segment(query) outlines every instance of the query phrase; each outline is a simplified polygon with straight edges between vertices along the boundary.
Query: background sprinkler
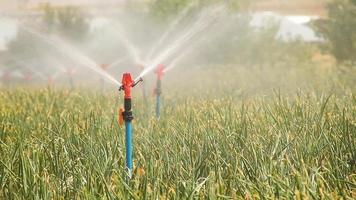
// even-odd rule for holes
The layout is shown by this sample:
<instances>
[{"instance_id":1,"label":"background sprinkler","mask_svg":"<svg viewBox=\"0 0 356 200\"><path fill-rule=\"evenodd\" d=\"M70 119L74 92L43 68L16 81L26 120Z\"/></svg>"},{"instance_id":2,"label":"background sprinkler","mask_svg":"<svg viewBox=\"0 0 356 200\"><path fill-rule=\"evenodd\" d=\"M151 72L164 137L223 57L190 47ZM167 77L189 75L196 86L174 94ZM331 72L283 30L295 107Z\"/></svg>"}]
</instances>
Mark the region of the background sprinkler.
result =
<instances>
[{"instance_id":1,"label":"background sprinkler","mask_svg":"<svg viewBox=\"0 0 356 200\"><path fill-rule=\"evenodd\" d=\"M53 86L54 82L54 77L52 75L48 75L47 79L48 83L48 86Z\"/></svg>"},{"instance_id":2,"label":"background sprinkler","mask_svg":"<svg viewBox=\"0 0 356 200\"><path fill-rule=\"evenodd\" d=\"M126 157L126 166L128 170L129 179L130 178L132 177L133 165L133 160L132 162L133 155L132 134L132 124L133 116L131 108L132 104L131 89L135 86L140 82L143 81L141 77L137 82L133 80L130 73L124 73L122 79L122 84L119 89L119 91L124 91L124 109L120 108L119 113L119 120L118 118L119 125L122 125L124 120L125 122L125 135Z\"/></svg>"},{"instance_id":3,"label":"background sprinkler","mask_svg":"<svg viewBox=\"0 0 356 200\"><path fill-rule=\"evenodd\" d=\"M73 76L76 72L75 68L69 68L71 69L67 69L68 79L69 77L69 82L71 89L74 89L74 83Z\"/></svg>"},{"instance_id":4,"label":"background sprinkler","mask_svg":"<svg viewBox=\"0 0 356 200\"><path fill-rule=\"evenodd\" d=\"M156 116L159 120L160 116L160 105L162 89L161 86L161 80L164 74L164 66L165 65L162 64L158 65L156 70L155 72L157 75L157 80L156 87L154 91L154 92L156 95Z\"/></svg>"},{"instance_id":5,"label":"background sprinkler","mask_svg":"<svg viewBox=\"0 0 356 200\"><path fill-rule=\"evenodd\" d=\"M12 72L7 71L3 72L1 79L2 81L4 86L8 86L10 82L11 78L11 73Z\"/></svg>"},{"instance_id":6,"label":"background sprinkler","mask_svg":"<svg viewBox=\"0 0 356 200\"><path fill-rule=\"evenodd\" d=\"M30 82L33 78L32 74L29 72L24 74L23 73L23 78L26 82Z\"/></svg>"}]
</instances>

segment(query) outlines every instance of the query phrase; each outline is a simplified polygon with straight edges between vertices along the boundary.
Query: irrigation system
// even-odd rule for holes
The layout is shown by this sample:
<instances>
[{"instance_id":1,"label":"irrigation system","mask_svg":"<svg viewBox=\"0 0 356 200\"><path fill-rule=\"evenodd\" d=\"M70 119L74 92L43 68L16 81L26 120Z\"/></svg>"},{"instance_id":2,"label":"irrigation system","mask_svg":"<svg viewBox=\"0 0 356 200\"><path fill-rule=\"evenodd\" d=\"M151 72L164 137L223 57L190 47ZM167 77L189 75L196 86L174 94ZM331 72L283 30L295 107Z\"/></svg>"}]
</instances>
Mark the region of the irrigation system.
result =
<instances>
[{"instance_id":1,"label":"irrigation system","mask_svg":"<svg viewBox=\"0 0 356 200\"><path fill-rule=\"evenodd\" d=\"M55 52L53 58L56 58L57 54L64 57L65 61L76 63L68 66L74 66L65 68L56 65L57 72L46 76L41 72L32 68L25 63L20 63L24 69L31 70L31 74L23 77L29 80L33 78L33 75L37 75L48 82L51 85L57 76L61 73L66 74L71 89L74 89L74 75L81 73L80 69L86 68L100 76L100 87L103 92L105 80L119 87L119 91L123 91L124 95L124 107L119 110L118 119L118 123L125 126L126 165L129 177L132 178L133 166L133 133L132 120L134 119L132 111L132 99L131 90L139 83L143 81L143 77L149 73L154 71L156 75L156 86L155 90L156 100L156 104L155 113L158 120L161 115L162 78L169 70L175 67L177 62L184 56L191 51L195 43L203 37L202 35L214 22L217 12L225 13L225 9L218 8L203 10L191 24L185 24L185 18L193 18L189 14L192 5L187 8L174 20L149 51L144 60L140 56L140 48L137 48L129 39L124 27L118 23L114 23L111 28L123 45L127 52L128 56L119 58L110 64L105 63L99 64L94 60L86 55L68 41L54 35L46 35L26 26L21 27L25 32L33 36ZM109 69L131 59L133 65L139 68L140 73L134 80L130 73L123 73L122 79L121 83L117 80L109 73ZM146 107L148 103L146 89L145 85L142 85L142 93ZM2 78L5 84L10 77L10 73L2 72ZM170 63L167 67L160 63ZM183 27L176 27L183 22ZM171 35L173 35L172 39L167 38Z\"/></svg>"},{"instance_id":2,"label":"irrigation system","mask_svg":"<svg viewBox=\"0 0 356 200\"><path fill-rule=\"evenodd\" d=\"M126 157L126 166L128 170L128 175L130 179L132 177L133 167L133 146L132 142L133 138L132 133L132 120L134 119L132 111L132 99L131 92L132 88L136 86L138 83L143 81L142 77L137 81L135 82L132 78L130 73L124 73L122 77L122 84L119 89L119 91L123 91L124 93L124 109L119 109L119 124L121 125L124 120L125 124L125 135Z\"/></svg>"},{"instance_id":3,"label":"irrigation system","mask_svg":"<svg viewBox=\"0 0 356 200\"><path fill-rule=\"evenodd\" d=\"M161 98L162 88L162 81L161 81L164 74L164 66L165 65L162 64L158 65L156 70L155 72L157 76L156 89L155 88L156 100L156 116L159 120L160 116Z\"/></svg>"}]
</instances>

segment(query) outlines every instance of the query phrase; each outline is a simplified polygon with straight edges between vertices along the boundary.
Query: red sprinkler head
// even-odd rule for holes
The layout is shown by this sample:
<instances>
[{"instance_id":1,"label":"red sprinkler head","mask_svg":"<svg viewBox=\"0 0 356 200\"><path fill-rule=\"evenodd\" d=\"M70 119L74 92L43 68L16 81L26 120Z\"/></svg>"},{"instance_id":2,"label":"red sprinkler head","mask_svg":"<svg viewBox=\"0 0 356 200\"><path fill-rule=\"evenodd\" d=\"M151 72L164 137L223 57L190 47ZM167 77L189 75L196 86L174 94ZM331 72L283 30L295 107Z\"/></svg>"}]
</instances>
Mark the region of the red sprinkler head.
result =
<instances>
[{"instance_id":1,"label":"red sprinkler head","mask_svg":"<svg viewBox=\"0 0 356 200\"><path fill-rule=\"evenodd\" d=\"M11 76L11 73L7 71L2 75L2 76L5 81L6 81L10 80Z\"/></svg>"},{"instance_id":2,"label":"red sprinkler head","mask_svg":"<svg viewBox=\"0 0 356 200\"><path fill-rule=\"evenodd\" d=\"M133 82L135 81L133 80L130 73L124 73L122 79L122 85L119 89L119 91L123 90L124 92L124 98L126 99L130 99L131 97L131 91L132 87L136 86L138 83L143 81L143 80L141 77L137 82Z\"/></svg>"},{"instance_id":3,"label":"red sprinkler head","mask_svg":"<svg viewBox=\"0 0 356 200\"><path fill-rule=\"evenodd\" d=\"M132 78L130 73L124 73L122 79L122 89L124 90L124 94L125 94L124 98L131 98L131 89L134 82Z\"/></svg>"},{"instance_id":4,"label":"red sprinkler head","mask_svg":"<svg viewBox=\"0 0 356 200\"><path fill-rule=\"evenodd\" d=\"M107 69L109 65L107 64L102 64L100 65L101 69L106 70Z\"/></svg>"},{"instance_id":5,"label":"red sprinkler head","mask_svg":"<svg viewBox=\"0 0 356 200\"><path fill-rule=\"evenodd\" d=\"M74 68L69 68L68 70L67 68L67 73L69 76L73 76L76 72L76 69Z\"/></svg>"},{"instance_id":6,"label":"red sprinkler head","mask_svg":"<svg viewBox=\"0 0 356 200\"><path fill-rule=\"evenodd\" d=\"M156 71L155 72L157 75L157 79L160 80L161 80L164 74L164 65L163 64L159 64L157 67Z\"/></svg>"},{"instance_id":7,"label":"red sprinkler head","mask_svg":"<svg viewBox=\"0 0 356 200\"><path fill-rule=\"evenodd\" d=\"M49 74L48 79L49 84L52 84L54 82L54 78L50 75Z\"/></svg>"},{"instance_id":8,"label":"red sprinkler head","mask_svg":"<svg viewBox=\"0 0 356 200\"><path fill-rule=\"evenodd\" d=\"M31 81L32 79L32 75L30 74L26 74L24 77L25 80L27 81Z\"/></svg>"},{"instance_id":9,"label":"red sprinkler head","mask_svg":"<svg viewBox=\"0 0 356 200\"><path fill-rule=\"evenodd\" d=\"M139 63L141 64L138 64L138 66L141 70L145 69L145 65L143 63Z\"/></svg>"}]
</instances>

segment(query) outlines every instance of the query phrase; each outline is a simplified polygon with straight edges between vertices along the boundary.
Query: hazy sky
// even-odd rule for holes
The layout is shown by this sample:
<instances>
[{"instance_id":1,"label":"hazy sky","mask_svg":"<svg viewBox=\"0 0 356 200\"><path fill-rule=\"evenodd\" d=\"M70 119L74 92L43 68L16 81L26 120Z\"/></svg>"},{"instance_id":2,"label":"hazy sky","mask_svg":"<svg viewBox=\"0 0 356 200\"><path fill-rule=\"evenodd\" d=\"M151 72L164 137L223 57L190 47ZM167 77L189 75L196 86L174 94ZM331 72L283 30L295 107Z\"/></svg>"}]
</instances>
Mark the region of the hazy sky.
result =
<instances>
[{"instance_id":1,"label":"hazy sky","mask_svg":"<svg viewBox=\"0 0 356 200\"><path fill-rule=\"evenodd\" d=\"M6 9L13 9L18 7L27 6L31 7L34 6L45 3L49 3L53 5L87 5L110 4L121 3L127 1L125 0L0 0L0 11Z\"/></svg>"}]
</instances>

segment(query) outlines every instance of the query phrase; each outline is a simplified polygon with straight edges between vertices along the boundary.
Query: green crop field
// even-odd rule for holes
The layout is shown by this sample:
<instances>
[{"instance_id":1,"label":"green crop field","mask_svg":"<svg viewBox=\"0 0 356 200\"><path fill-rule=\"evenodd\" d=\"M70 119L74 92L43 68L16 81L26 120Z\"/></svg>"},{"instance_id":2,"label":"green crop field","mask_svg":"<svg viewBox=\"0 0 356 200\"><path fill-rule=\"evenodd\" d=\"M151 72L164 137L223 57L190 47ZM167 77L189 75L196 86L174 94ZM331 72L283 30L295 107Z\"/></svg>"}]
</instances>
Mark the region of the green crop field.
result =
<instances>
[{"instance_id":1,"label":"green crop field","mask_svg":"<svg viewBox=\"0 0 356 200\"><path fill-rule=\"evenodd\" d=\"M122 96L98 95L92 92L41 89L28 91L24 89L9 90L3 89L0 94L0 199L243 199L268 199L272 198L291 199L355 199L356 176L355 171L356 97L350 92L346 92L342 95L328 95L300 92L293 95L282 95L277 92L269 97L253 97L242 99L224 97L216 99L194 99L182 100L167 96L164 105L164 111L160 120L155 119L141 101L134 102L134 174L131 180L127 179L125 164L124 128L117 125L117 109Z\"/></svg>"},{"instance_id":2,"label":"green crop field","mask_svg":"<svg viewBox=\"0 0 356 200\"><path fill-rule=\"evenodd\" d=\"M356 0L109 0L83 0L79 1L41 0L0 0L0 200L149 200L282 199L327 199L356 200L356 30Z\"/></svg>"}]
</instances>

